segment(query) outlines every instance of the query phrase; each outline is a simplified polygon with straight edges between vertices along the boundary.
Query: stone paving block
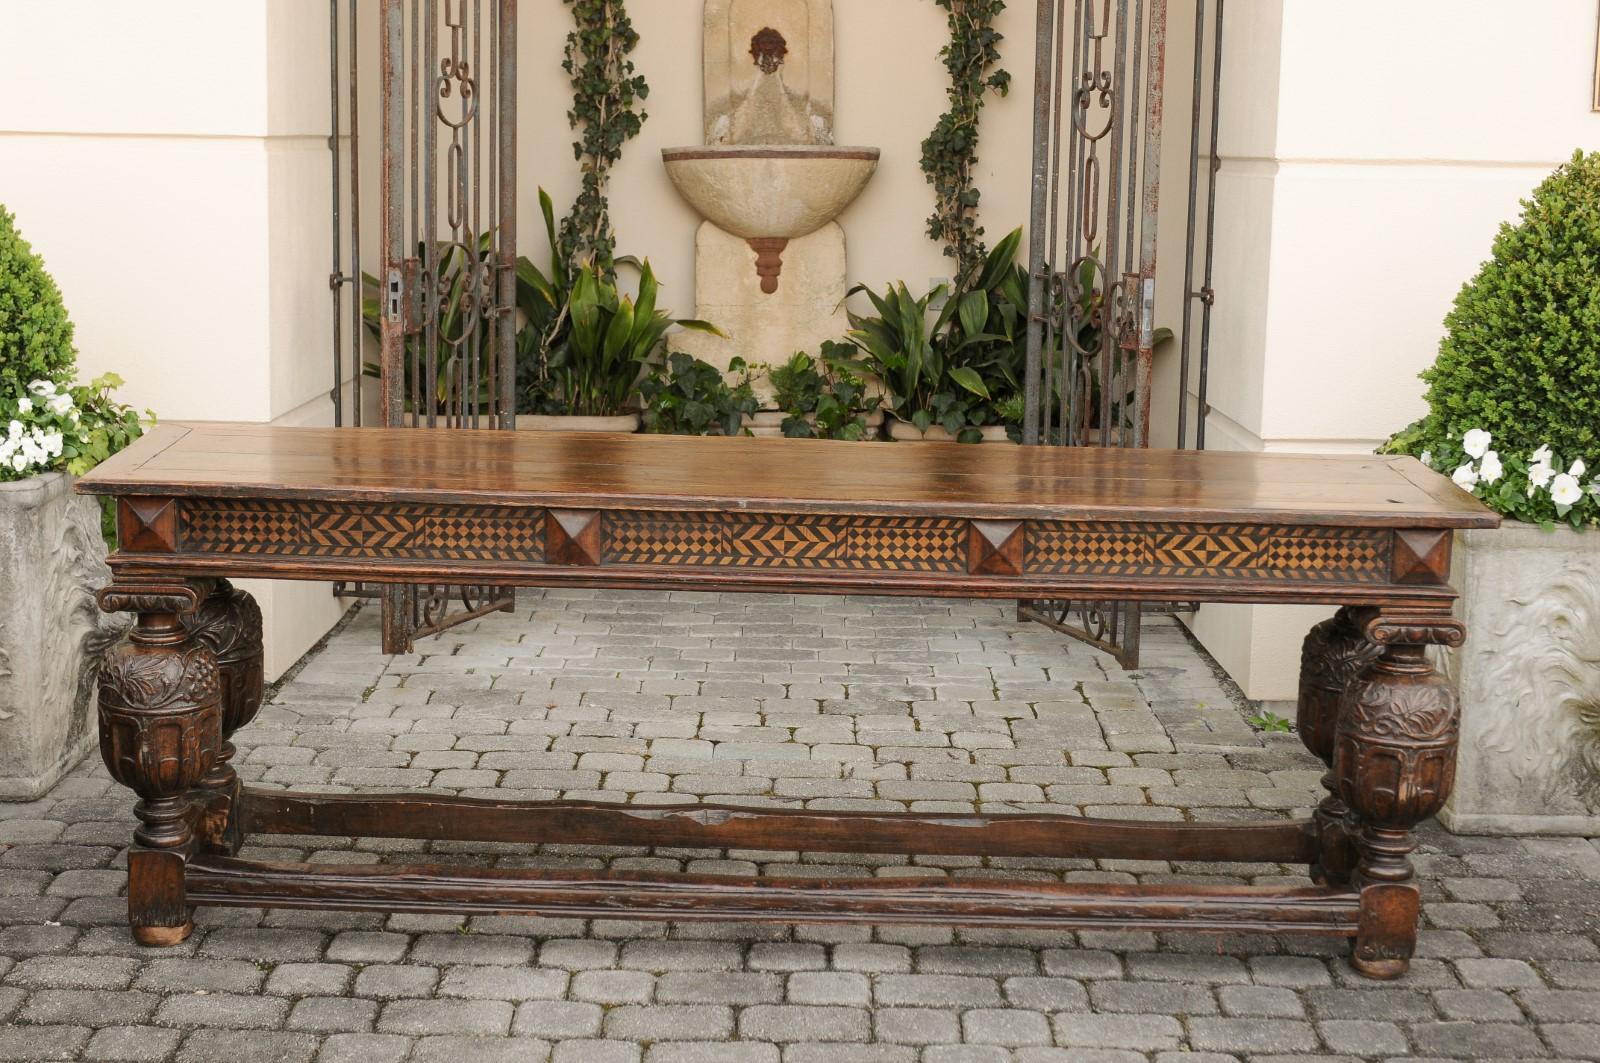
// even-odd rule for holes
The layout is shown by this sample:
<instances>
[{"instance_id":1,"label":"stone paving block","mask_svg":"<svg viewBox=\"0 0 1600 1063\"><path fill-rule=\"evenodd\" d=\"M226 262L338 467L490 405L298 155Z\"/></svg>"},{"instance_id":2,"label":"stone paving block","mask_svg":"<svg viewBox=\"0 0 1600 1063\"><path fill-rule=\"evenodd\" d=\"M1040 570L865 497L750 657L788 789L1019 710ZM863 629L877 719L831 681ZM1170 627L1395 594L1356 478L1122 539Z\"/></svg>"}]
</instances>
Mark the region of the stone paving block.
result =
<instances>
[{"instance_id":1,"label":"stone paving block","mask_svg":"<svg viewBox=\"0 0 1600 1063\"><path fill-rule=\"evenodd\" d=\"M179 1043L181 1032L177 1030L145 1026L102 1026L95 1031L84 1054L86 1058L114 1063L160 1063L168 1058Z\"/></svg>"},{"instance_id":2,"label":"stone paving block","mask_svg":"<svg viewBox=\"0 0 1600 1063\"><path fill-rule=\"evenodd\" d=\"M512 1005L504 1001L476 1000L398 1000L384 1005L376 1027L381 1032L415 1035L453 1034L503 1035L509 1031L513 1015Z\"/></svg>"},{"instance_id":3,"label":"stone paving block","mask_svg":"<svg viewBox=\"0 0 1600 1063\"><path fill-rule=\"evenodd\" d=\"M309 1034L262 1031L200 1030L186 1036L175 1060L179 1063L308 1063L316 1053L318 1045L317 1037Z\"/></svg>"},{"instance_id":4,"label":"stone paving block","mask_svg":"<svg viewBox=\"0 0 1600 1063\"><path fill-rule=\"evenodd\" d=\"M412 1039L398 1035L380 1034L335 1034L323 1040L315 1063L401 1063L412 1049Z\"/></svg>"},{"instance_id":5,"label":"stone paving block","mask_svg":"<svg viewBox=\"0 0 1600 1063\"><path fill-rule=\"evenodd\" d=\"M1056 1044L1070 1048L1112 1048L1146 1052L1177 1048L1185 1033L1177 1019L1166 1015L1119 1015L1061 1014L1053 1017Z\"/></svg>"}]
</instances>

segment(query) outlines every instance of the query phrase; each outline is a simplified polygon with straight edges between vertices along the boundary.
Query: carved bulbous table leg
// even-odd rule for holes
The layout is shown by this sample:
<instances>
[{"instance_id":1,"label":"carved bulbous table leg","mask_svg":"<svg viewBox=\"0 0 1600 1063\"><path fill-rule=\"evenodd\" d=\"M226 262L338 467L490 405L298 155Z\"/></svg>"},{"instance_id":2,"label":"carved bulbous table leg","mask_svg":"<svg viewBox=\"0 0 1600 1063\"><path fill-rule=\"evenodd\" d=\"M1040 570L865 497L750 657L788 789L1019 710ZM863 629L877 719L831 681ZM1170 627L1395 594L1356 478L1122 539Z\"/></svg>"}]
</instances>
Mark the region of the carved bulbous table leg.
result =
<instances>
[{"instance_id":1,"label":"carved bulbous table leg","mask_svg":"<svg viewBox=\"0 0 1600 1063\"><path fill-rule=\"evenodd\" d=\"M252 597L222 578L186 623L191 640L210 649L216 655L221 691L222 717L222 740L217 762L200 784L213 795L200 827L201 843L211 850L231 855L238 853L242 840L238 812L240 781L231 763L236 751L231 739L234 733L254 719L261 707L264 687L261 610Z\"/></svg>"},{"instance_id":2,"label":"carved bulbous table leg","mask_svg":"<svg viewBox=\"0 0 1600 1063\"><path fill-rule=\"evenodd\" d=\"M1415 949L1420 898L1409 856L1417 844L1411 829L1443 808L1453 784L1460 725L1459 708L1454 688L1434 670L1426 655L1427 644L1460 645L1465 633L1461 624L1446 615L1391 617L1377 615L1366 624L1367 637L1383 649L1377 662L1345 690L1338 729L1334 769L1341 795L1361 823L1357 844L1359 859L1351 880L1361 891L1360 923L1351 961L1356 970L1373 978L1395 978L1405 973Z\"/></svg>"},{"instance_id":3,"label":"carved bulbous table leg","mask_svg":"<svg viewBox=\"0 0 1600 1063\"><path fill-rule=\"evenodd\" d=\"M137 611L139 620L127 639L106 652L99 679L99 720L102 755L112 778L139 794L135 812L140 822L128 854L130 924L138 943L165 947L184 941L194 929L185 891L184 866L194 849L196 810L191 794L215 765L221 743L222 721L221 690L215 653L191 639L180 617L195 608L203 590L177 585L154 587L113 587L101 593L100 604L107 611Z\"/></svg>"},{"instance_id":4,"label":"carved bulbous table leg","mask_svg":"<svg viewBox=\"0 0 1600 1063\"><path fill-rule=\"evenodd\" d=\"M1347 687L1377 660L1383 648L1369 641L1348 606L1333 617L1313 627L1303 645L1296 727L1307 748L1329 767L1321 783L1328 792L1313 816L1321 846L1318 864L1312 867L1312 878L1333 885L1347 884L1355 862L1353 830L1347 822L1350 810L1339 793L1333 770L1337 729L1342 696Z\"/></svg>"}]
</instances>

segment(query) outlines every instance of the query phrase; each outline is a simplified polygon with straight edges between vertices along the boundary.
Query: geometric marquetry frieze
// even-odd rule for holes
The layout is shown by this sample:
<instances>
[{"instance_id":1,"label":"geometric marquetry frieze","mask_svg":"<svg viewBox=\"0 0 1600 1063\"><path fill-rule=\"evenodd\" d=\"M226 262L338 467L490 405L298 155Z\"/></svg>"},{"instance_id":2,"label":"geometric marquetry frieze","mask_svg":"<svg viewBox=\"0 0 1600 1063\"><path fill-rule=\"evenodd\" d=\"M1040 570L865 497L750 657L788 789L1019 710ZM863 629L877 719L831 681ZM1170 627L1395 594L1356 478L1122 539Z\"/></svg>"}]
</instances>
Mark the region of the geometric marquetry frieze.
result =
<instances>
[{"instance_id":1,"label":"geometric marquetry frieze","mask_svg":"<svg viewBox=\"0 0 1600 1063\"><path fill-rule=\"evenodd\" d=\"M544 555L545 514L543 509L518 507L299 501L203 499L183 503L180 541L185 552L316 558L361 557L379 559L512 561L543 562Z\"/></svg>"},{"instance_id":2,"label":"geometric marquetry frieze","mask_svg":"<svg viewBox=\"0 0 1600 1063\"><path fill-rule=\"evenodd\" d=\"M1134 522L1043 522L1029 523L1023 564L1027 574L1092 575L1128 575L1174 578L1221 578L1242 576L1303 581L1381 583L1389 579L1390 532L1384 529Z\"/></svg>"},{"instance_id":3,"label":"geometric marquetry frieze","mask_svg":"<svg viewBox=\"0 0 1600 1063\"><path fill-rule=\"evenodd\" d=\"M602 561L607 564L707 566L714 567L959 573L967 569L967 521L955 518L936 518L765 514L622 512L605 514Z\"/></svg>"},{"instance_id":4,"label":"geometric marquetry frieze","mask_svg":"<svg viewBox=\"0 0 1600 1063\"><path fill-rule=\"evenodd\" d=\"M999 520L917 516L571 509L473 505L285 500L124 498L120 509L123 549L134 551L291 557L503 562L585 568L626 566L963 575L1010 579L1088 576L1187 579L1245 578L1330 583L1442 583L1448 566L1449 534L1389 529L1161 522Z\"/></svg>"}]
</instances>

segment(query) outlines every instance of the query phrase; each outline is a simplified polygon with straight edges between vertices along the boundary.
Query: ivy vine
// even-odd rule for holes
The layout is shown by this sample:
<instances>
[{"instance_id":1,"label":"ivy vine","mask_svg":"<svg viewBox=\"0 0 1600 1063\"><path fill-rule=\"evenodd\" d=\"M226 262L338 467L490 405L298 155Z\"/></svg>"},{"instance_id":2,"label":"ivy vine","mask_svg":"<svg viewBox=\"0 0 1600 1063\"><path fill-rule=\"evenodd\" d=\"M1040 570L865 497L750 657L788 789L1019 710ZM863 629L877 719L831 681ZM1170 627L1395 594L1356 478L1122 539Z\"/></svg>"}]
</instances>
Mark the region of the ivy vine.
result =
<instances>
[{"instance_id":1,"label":"ivy vine","mask_svg":"<svg viewBox=\"0 0 1600 1063\"><path fill-rule=\"evenodd\" d=\"M1009 90L1012 75L999 67L1001 34L994 29L995 18L1006 8L1005 0L934 0L947 11L950 43L939 53L951 78L947 95L951 106L922 144L922 170L935 190L936 208L928 220L928 237L945 244L945 254L956 259L960 276L980 266L987 252L976 216L980 195L973 178L979 140L979 122L987 93L993 91L1004 97Z\"/></svg>"},{"instance_id":2,"label":"ivy vine","mask_svg":"<svg viewBox=\"0 0 1600 1063\"><path fill-rule=\"evenodd\" d=\"M593 262L607 277L614 276L615 241L608 210L608 182L610 170L620 160L624 144L639 133L648 115L638 107L650 90L643 75L638 75L629 57L640 39L626 13L625 0L563 0L572 5L576 26L567 39L563 65L574 90L573 108L568 112L569 125L581 135L572 147L582 170L582 188L560 229L560 254L574 266Z\"/></svg>"}]
</instances>

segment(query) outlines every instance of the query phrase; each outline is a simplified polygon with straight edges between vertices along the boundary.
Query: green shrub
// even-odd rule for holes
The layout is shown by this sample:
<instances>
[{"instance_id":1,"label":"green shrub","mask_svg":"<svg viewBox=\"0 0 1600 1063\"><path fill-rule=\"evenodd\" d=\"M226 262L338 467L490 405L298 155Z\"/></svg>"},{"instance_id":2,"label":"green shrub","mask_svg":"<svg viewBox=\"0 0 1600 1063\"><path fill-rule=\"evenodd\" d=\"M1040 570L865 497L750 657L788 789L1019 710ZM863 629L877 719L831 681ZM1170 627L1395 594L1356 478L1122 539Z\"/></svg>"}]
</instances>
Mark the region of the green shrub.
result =
<instances>
[{"instance_id":1,"label":"green shrub","mask_svg":"<svg viewBox=\"0 0 1600 1063\"><path fill-rule=\"evenodd\" d=\"M1535 190L1518 222L1503 224L1494 242L1492 257L1457 295L1436 362L1421 375L1427 385L1428 414L1387 442L1384 451L1421 456L1503 514L1534 522L1600 523L1600 500L1592 481L1575 500L1571 484L1600 462L1600 209L1600 154L1579 152ZM1475 434L1471 448L1463 444L1468 432L1486 432L1489 440ZM1493 456L1484 464L1484 445Z\"/></svg>"},{"instance_id":2,"label":"green shrub","mask_svg":"<svg viewBox=\"0 0 1600 1063\"><path fill-rule=\"evenodd\" d=\"M17 230L14 216L0 205L0 393L21 395L32 380L48 380L60 383L70 379L75 363L73 330L56 283L45 270L43 262Z\"/></svg>"},{"instance_id":3,"label":"green shrub","mask_svg":"<svg viewBox=\"0 0 1600 1063\"><path fill-rule=\"evenodd\" d=\"M753 389L752 373L742 358L732 358L728 372L739 375L739 383L731 386L718 368L682 352L670 352L664 364L655 364L638 387L644 406L642 419L645 432L655 434L736 436L744 433L743 421L761 408Z\"/></svg>"}]
</instances>

